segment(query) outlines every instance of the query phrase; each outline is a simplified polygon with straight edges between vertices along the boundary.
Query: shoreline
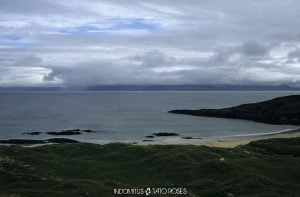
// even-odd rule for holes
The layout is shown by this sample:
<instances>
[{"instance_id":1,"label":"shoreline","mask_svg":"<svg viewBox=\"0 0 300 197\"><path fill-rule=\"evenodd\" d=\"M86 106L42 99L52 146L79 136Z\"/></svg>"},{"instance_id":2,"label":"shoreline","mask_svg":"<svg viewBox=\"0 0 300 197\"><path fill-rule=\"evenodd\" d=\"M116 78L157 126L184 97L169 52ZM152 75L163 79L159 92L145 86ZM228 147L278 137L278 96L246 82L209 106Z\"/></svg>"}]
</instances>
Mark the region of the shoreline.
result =
<instances>
[{"instance_id":1,"label":"shoreline","mask_svg":"<svg viewBox=\"0 0 300 197\"><path fill-rule=\"evenodd\" d=\"M300 137L300 128L296 128L298 129L289 129L282 131L270 133L254 134L247 135L233 136L221 138L216 139L208 140L204 145L212 147L229 148L233 148L240 145L244 145L249 143L253 141L268 139L279 138L289 138Z\"/></svg>"},{"instance_id":2,"label":"shoreline","mask_svg":"<svg viewBox=\"0 0 300 197\"><path fill-rule=\"evenodd\" d=\"M139 146L140 145L144 146L151 145L189 145L204 146L224 148L233 148L240 145L244 145L254 141L266 139L279 138L287 138L300 137L300 128L287 129L279 131L267 133L248 134L227 136L219 136L200 138L194 138L192 137L187 139L182 136L167 136L157 137L149 139L131 140L81 140L77 143L89 143L103 145L114 143L121 143L135 145ZM17 144L27 148L49 145L56 144L58 143L48 142L50 143L22 144ZM0 144L1 145L14 145L12 144Z\"/></svg>"},{"instance_id":3,"label":"shoreline","mask_svg":"<svg viewBox=\"0 0 300 197\"><path fill-rule=\"evenodd\" d=\"M299 173L300 145L300 137L296 138L281 138L264 140L233 148L220 148L203 146L161 145L136 145L116 143L105 145L97 145L89 143L78 143L32 147L12 146L8 147L0 146L0 162L2 183L0 188L2 196L40 196L45 194L49 196L116 196L113 192L115 188L154 188L154 192L159 188L170 188L171 190L185 188L188 192L186 196L225 196L229 197L242 196L286 196L283 194L290 194L290 196L299 196L300 188Z\"/></svg>"},{"instance_id":4,"label":"shoreline","mask_svg":"<svg viewBox=\"0 0 300 197\"><path fill-rule=\"evenodd\" d=\"M295 129L287 129L280 131L269 133L248 134L242 135L226 136L214 137L194 139L184 139L180 136L157 137L153 139L145 141L141 140L88 140L83 142L91 143L103 145L113 143L121 143L137 145L196 145L200 146L202 145L211 147L215 147L232 148L241 145L247 144L253 141L266 139L277 138L285 138L300 137L300 128Z\"/></svg>"}]
</instances>

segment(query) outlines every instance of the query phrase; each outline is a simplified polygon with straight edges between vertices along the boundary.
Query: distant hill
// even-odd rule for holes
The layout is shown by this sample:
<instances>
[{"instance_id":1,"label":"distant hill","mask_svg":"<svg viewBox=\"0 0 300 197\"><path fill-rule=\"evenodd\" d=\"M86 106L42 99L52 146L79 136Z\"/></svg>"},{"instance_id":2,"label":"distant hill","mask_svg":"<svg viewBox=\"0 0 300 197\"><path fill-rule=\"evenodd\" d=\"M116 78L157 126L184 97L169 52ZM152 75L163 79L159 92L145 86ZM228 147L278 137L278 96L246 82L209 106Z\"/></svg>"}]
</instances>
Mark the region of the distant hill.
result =
<instances>
[{"instance_id":1,"label":"distant hill","mask_svg":"<svg viewBox=\"0 0 300 197\"><path fill-rule=\"evenodd\" d=\"M0 87L0 92L4 92L11 91L9 92L18 91L61 91L64 89L60 87Z\"/></svg>"},{"instance_id":2,"label":"distant hill","mask_svg":"<svg viewBox=\"0 0 300 197\"><path fill-rule=\"evenodd\" d=\"M188 110L185 109L181 110L172 110L168 112L170 113L181 114L197 116L218 117L222 118L243 119L266 123L275 124L287 124L300 125L300 95L293 95L289 96L281 97L266 101L257 103L249 104L245 104L233 107L220 109L210 109Z\"/></svg>"},{"instance_id":3,"label":"distant hill","mask_svg":"<svg viewBox=\"0 0 300 197\"><path fill-rule=\"evenodd\" d=\"M111 85L109 86L90 86L86 87L86 90L91 91L269 91L280 91L278 90L287 91L293 91L300 90L300 88L297 88L286 85L274 86L257 86L243 85L245 86L239 85Z\"/></svg>"},{"instance_id":4,"label":"distant hill","mask_svg":"<svg viewBox=\"0 0 300 197\"><path fill-rule=\"evenodd\" d=\"M0 87L0 91L300 91L300 88L296 87L292 87L288 85L271 86L251 85L229 85L223 84L225 85L106 85L84 86L80 86L72 87L74 86L64 87Z\"/></svg>"}]
</instances>

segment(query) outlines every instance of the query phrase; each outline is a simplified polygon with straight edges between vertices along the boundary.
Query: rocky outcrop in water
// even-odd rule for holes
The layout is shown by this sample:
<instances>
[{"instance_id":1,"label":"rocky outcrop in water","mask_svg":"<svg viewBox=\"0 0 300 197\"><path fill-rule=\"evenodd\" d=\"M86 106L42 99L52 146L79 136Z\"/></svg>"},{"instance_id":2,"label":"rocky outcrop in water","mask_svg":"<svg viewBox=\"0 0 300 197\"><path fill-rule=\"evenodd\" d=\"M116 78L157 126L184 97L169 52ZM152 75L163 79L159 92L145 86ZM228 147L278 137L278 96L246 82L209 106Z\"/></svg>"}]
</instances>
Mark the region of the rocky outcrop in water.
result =
<instances>
[{"instance_id":1,"label":"rocky outcrop in water","mask_svg":"<svg viewBox=\"0 0 300 197\"><path fill-rule=\"evenodd\" d=\"M79 135L85 133L94 133L98 132L93 130L87 129L72 129L68 130L56 131L51 131L45 132L46 134L51 135ZM28 135L38 135L44 133L42 132L25 132L21 134Z\"/></svg>"},{"instance_id":2,"label":"rocky outcrop in water","mask_svg":"<svg viewBox=\"0 0 300 197\"><path fill-rule=\"evenodd\" d=\"M157 132L159 133L154 133L152 134L158 137L167 136L179 136L179 134L175 133L161 132Z\"/></svg>"},{"instance_id":3,"label":"rocky outcrop in water","mask_svg":"<svg viewBox=\"0 0 300 197\"><path fill-rule=\"evenodd\" d=\"M53 131L45 132L49 135L78 135L83 134L79 131L68 130L64 131L56 132Z\"/></svg>"}]
</instances>

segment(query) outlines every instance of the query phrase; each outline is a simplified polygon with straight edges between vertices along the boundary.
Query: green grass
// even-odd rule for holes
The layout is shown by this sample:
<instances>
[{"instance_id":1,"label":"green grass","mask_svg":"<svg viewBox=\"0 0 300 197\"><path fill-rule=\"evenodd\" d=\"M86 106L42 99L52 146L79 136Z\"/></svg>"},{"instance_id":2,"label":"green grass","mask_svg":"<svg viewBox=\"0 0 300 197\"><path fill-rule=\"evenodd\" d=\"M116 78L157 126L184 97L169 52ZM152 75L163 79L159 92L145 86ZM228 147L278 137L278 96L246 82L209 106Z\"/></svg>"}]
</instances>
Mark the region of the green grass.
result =
<instances>
[{"instance_id":1,"label":"green grass","mask_svg":"<svg viewBox=\"0 0 300 197\"><path fill-rule=\"evenodd\" d=\"M256 141L244 146L233 148L213 148L202 146L158 145L148 146L141 146L121 144L98 145L85 143L77 144L48 145L34 148L23 148L19 146L0 146L0 196L109 196L113 196L113 188L177 187L187 187L189 196L300 196L300 138L292 138L290 139L277 139ZM222 157L226 158L224 162L218 161Z\"/></svg>"}]
</instances>

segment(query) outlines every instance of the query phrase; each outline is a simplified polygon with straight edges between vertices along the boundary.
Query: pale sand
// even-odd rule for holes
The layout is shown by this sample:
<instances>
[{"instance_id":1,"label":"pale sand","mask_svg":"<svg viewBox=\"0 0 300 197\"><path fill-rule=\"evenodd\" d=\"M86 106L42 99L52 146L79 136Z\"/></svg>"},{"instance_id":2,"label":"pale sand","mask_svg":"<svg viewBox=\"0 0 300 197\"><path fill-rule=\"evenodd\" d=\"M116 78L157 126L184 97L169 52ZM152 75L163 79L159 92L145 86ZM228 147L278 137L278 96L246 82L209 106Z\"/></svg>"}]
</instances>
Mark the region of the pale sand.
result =
<instances>
[{"instance_id":1,"label":"pale sand","mask_svg":"<svg viewBox=\"0 0 300 197\"><path fill-rule=\"evenodd\" d=\"M43 144L45 143L39 144L33 144L27 145L23 145L23 147L32 148L38 147L46 145L58 144L56 143L49 142L51 143L47 143Z\"/></svg>"},{"instance_id":2,"label":"pale sand","mask_svg":"<svg viewBox=\"0 0 300 197\"><path fill-rule=\"evenodd\" d=\"M90 140L85 142L99 144L118 143L123 143L139 145L202 145L214 147L218 147L231 148L249 143L249 142L263 139L278 138L285 138L300 137L300 128L295 130L287 130L279 132L271 133L267 133L252 135L237 136L223 137L206 138L198 139L184 139L178 136L174 137L157 137L146 140L152 140L154 141L131 140L120 140L116 141L104 140Z\"/></svg>"},{"instance_id":3,"label":"pale sand","mask_svg":"<svg viewBox=\"0 0 300 197\"><path fill-rule=\"evenodd\" d=\"M258 140L276 138L287 138L300 137L300 129L295 129L297 130L289 130L281 132L276 133L272 133L257 135L240 136L228 137L221 139L212 140L208 141L207 142L205 145L215 147L226 147L231 148L240 145L248 144L249 142Z\"/></svg>"}]
</instances>

